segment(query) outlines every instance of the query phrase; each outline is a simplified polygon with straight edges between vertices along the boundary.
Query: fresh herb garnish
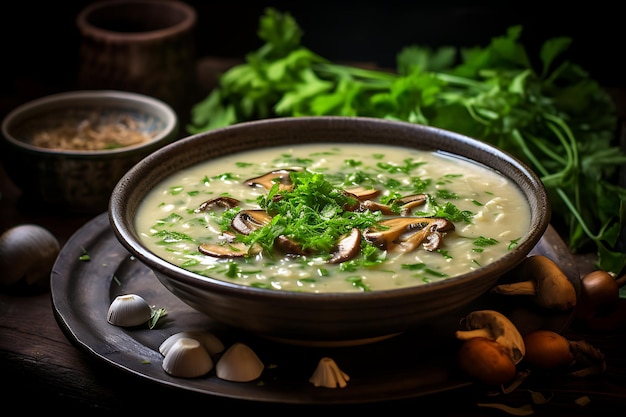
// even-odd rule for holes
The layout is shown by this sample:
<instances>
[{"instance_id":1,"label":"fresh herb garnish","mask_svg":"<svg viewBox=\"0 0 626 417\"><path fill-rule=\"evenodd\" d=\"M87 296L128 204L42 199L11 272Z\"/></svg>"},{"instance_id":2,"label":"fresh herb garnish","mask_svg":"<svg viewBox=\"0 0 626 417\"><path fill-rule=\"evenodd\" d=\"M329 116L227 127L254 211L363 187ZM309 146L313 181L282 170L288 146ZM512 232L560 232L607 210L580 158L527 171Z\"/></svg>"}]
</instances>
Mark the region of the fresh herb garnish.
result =
<instances>
[{"instance_id":1,"label":"fresh herb garnish","mask_svg":"<svg viewBox=\"0 0 626 417\"><path fill-rule=\"evenodd\" d=\"M183 233L173 231L169 230L161 230L154 233L153 236L162 239L157 243L162 244L166 244L166 245L179 242L185 240L193 242L194 240L190 236Z\"/></svg>"},{"instance_id":2,"label":"fresh herb garnish","mask_svg":"<svg viewBox=\"0 0 626 417\"><path fill-rule=\"evenodd\" d=\"M90 261L91 259L91 257L89 253L84 249L81 255L79 256L79 260L82 261Z\"/></svg>"},{"instance_id":3,"label":"fresh herb garnish","mask_svg":"<svg viewBox=\"0 0 626 417\"><path fill-rule=\"evenodd\" d=\"M153 310L151 317L148 322L147 324L148 324L149 329L154 329L161 318L165 317L167 314L167 310L164 308L159 308Z\"/></svg>"},{"instance_id":4,"label":"fresh herb garnish","mask_svg":"<svg viewBox=\"0 0 626 417\"><path fill-rule=\"evenodd\" d=\"M303 250L308 250L319 253L329 253L336 243L340 236L347 233L354 228L364 229L380 221L382 217L380 212L357 212L345 210L344 206L356 203L354 199L325 179L323 174L303 170L290 173L294 189L288 190L279 190L279 184L275 184L267 195L259 196L258 201L260 207L268 212L272 217L270 224L254 231L249 236L239 236L239 239L248 245L258 244L268 252L272 254L274 242L281 235L288 236L302 245Z\"/></svg>"}]
</instances>

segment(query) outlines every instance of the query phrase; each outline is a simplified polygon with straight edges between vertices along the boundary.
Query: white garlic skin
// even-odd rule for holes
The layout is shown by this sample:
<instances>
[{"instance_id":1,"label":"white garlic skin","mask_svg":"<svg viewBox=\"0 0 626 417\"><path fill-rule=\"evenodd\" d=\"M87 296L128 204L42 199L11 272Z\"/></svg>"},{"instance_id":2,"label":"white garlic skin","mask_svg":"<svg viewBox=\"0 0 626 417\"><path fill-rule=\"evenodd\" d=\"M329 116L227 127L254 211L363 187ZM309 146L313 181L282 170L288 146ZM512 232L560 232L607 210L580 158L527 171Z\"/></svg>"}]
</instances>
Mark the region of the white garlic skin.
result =
<instances>
[{"instance_id":1,"label":"white garlic skin","mask_svg":"<svg viewBox=\"0 0 626 417\"><path fill-rule=\"evenodd\" d=\"M56 237L48 230L41 226L33 224L22 224L8 229L0 235L0 284L4 286L10 286L22 281L29 286L36 286L49 287L50 274L60 250L60 244Z\"/></svg>"},{"instance_id":2,"label":"white garlic skin","mask_svg":"<svg viewBox=\"0 0 626 417\"><path fill-rule=\"evenodd\" d=\"M319 387L334 388L338 387L342 388L346 387L350 378L346 373L341 370L333 359L324 356L319 362L313 374L309 380L315 387Z\"/></svg>"},{"instance_id":3,"label":"white garlic skin","mask_svg":"<svg viewBox=\"0 0 626 417\"><path fill-rule=\"evenodd\" d=\"M203 376L213 369L214 363L208 352L198 340L185 337L180 337L174 342L165 355L162 363L162 367L166 373L176 377L189 378L193 378Z\"/></svg>"},{"instance_id":4,"label":"white garlic skin","mask_svg":"<svg viewBox=\"0 0 626 417\"><path fill-rule=\"evenodd\" d=\"M122 327L131 327L140 325L146 323L152 317L153 311L149 304L141 296L134 294L119 295L115 298L109 307L107 314L107 321L111 324Z\"/></svg>"},{"instance_id":5,"label":"white garlic skin","mask_svg":"<svg viewBox=\"0 0 626 417\"><path fill-rule=\"evenodd\" d=\"M216 365L216 374L218 378L229 381L236 382L248 382L260 377L264 369L264 365L260 359L250 347L240 342L236 342L222 355Z\"/></svg>"},{"instance_id":6,"label":"white garlic skin","mask_svg":"<svg viewBox=\"0 0 626 417\"><path fill-rule=\"evenodd\" d=\"M224 346L220 339L213 334L207 331L184 331L173 334L163 341L159 347L159 351L164 357L178 339L185 337L194 339L200 342L200 343L208 352L213 358L224 350Z\"/></svg>"}]
</instances>

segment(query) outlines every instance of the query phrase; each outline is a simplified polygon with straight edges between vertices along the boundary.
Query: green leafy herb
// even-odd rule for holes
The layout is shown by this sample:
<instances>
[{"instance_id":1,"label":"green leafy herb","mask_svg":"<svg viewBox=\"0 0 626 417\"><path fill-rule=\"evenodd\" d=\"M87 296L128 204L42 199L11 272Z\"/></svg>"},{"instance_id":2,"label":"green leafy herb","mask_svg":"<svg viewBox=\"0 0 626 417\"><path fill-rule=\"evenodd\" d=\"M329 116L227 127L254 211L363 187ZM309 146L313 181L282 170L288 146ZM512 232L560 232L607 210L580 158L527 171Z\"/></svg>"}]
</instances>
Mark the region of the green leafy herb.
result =
<instances>
[{"instance_id":1,"label":"green leafy herb","mask_svg":"<svg viewBox=\"0 0 626 417\"><path fill-rule=\"evenodd\" d=\"M154 329L161 318L165 317L167 314L167 310L164 308L154 309L152 315L148 322L148 325L149 329Z\"/></svg>"},{"instance_id":2,"label":"green leafy herb","mask_svg":"<svg viewBox=\"0 0 626 417\"><path fill-rule=\"evenodd\" d=\"M474 240L474 245L476 246L472 249L474 253L475 252L480 253L484 251L484 247L498 244L497 240L493 238L489 238L482 236L480 236Z\"/></svg>"},{"instance_id":3,"label":"green leafy herb","mask_svg":"<svg viewBox=\"0 0 626 417\"><path fill-rule=\"evenodd\" d=\"M183 187L179 186L173 186L169 188L168 192L172 195L177 195L183 191Z\"/></svg>"},{"instance_id":4,"label":"green leafy herb","mask_svg":"<svg viewBox=\"0 0 626 417\"><path fill-rule=\"evenodd\" d=\"M495 239L493 238L489 238L482 236L480 236L474 240L474 245L481 247L492 246L490 245L495 245L499 242Z\"/></svg>"},{"instance_id":5,"label":"green leafy herb","mask_svg":"<svg viewBox=\"0 0 626 417\"><path fill-rule=\"evenodd\" d=\"M245 121L279 116L330 115L378 117L434 126L461 133L495 145L521 159L537 172L549 192L554 222L562 226L570 249L574 252L596 248L599 268L617 273L626 269L626 254L619 247L620 232L626 228L626 189L615 185L618 168L626 163L626 155L614 144L617 121L615 106L607 92L579 66L565 59L564 53L572 42L568 37L549 39L542 46L537 59L531 59L519 40L523 29L519 26L510 27L504 36L494 37L488 46L462 49L447 47L436 49L414 45L408 46L397 54L397 71L372 70L333 63L301 45L302 31L290 14L268 8L260 19L258 34L265 43L259 49L248 54L244 63L234 66L221 76L219 86L193 107L188 132L192 134ZM534 61L540 63L539 69L533 66Z\"/></svg>"},{"instance_id":6,"label":"green leafy herb","mask_svg":"<svg viewBox=\"0 0 626 417\"><path fill-rule=\"evenodd\" d=\"M90 261L91 259L90 254L85 250L83 250L83 253L79 256L79 260L82 261Z\"/></svg>"},{"instance_id":7,"label":"green leafy herb","mask_svg":"<svg viewBox=\"0 0 626 417\"><path fill-rule=\"evenodd\" d=\"M371 289L368 285L363 282L361 277L359 276L352 276L345 279L352 284L355 287L365 292L367 292L371 291Z\"/></svg>"},{"instance_id":8,"label":"green leafy herb","mask_svg":"<svg viewBox=\"0 0 626 417\"><path fill-rule=\"evenodd\" d=\"M179 242L184 240L191 241L195 241L190 236L185 234L169 230L161 230L154 233L153 236L161 238L160 244L165 244L167 245Z\"/></svg>"},{"instance_id":9,"label":"green leafy herb","mask_svg":"<svg viewBox=\"0 0 626 417\"><path fill-rule=\"evenodd\" d=\"M510 241L508 247L507 245L508 250L511 250L515 248L519 243L520 238L515 239Z\"/></svg>"},{"instance_id":10,"label":"green leafy herb","mask_svg":"<svg viewBox=\"0 0 626 417\"><path fill-rule=\"evenodd\" d=\"M302 245L303 250L309 250L319 253L329 253L336 243L339 237L347 233L354 228L364 229L380 221L382 216L380 212L358 212L344 210L344 206L355 203L354 199L325 179L324 175L305 170L291 173L293 189L289 190L279 190L279 184L275 184L267 195L259 196L258 201L260 207L272 215L270 224L254 231L248 236L237 237L248 245L259 244L270 254L273 250L274 241L282 234L289 237ZM278 194L283 198L275 198Z\"/></svg>"}]
</instances>

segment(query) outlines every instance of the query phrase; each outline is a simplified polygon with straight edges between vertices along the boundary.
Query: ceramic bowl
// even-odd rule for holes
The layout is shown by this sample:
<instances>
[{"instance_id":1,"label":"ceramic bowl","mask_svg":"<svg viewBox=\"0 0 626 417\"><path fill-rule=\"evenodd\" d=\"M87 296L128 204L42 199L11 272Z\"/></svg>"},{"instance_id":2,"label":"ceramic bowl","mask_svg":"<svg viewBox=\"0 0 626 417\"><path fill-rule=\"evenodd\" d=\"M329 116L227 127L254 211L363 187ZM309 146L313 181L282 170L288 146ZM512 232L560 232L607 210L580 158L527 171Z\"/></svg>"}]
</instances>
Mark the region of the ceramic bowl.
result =
<instances>
[{"instance_id":1,"label":"ceramic bowl","mask_svg":"<svg viewBox=\"0 0 626 417\"><path fill-rule=\"evenodd\" d=\"M194 37L194 30L197 20L197 13L191 5L181 1L135 0L102 0L88 3L77 15L76 24L81 36L79 55L78 85L85 89L113 89L137 92L161 99L173 107L182 120L195 98L195 65L196 57Z\"/></svg>"},{"instance_id":2,"label":"ceramic bowl","mask_svg":"<svg viewBox=\"0 0 626 417\"><path fill-rule=\"evenodd\" d=\"M26 103L12 110L2 121L3 148L2 161L8 175L21 190L24 203L40 209L66 211L76 213L99 213L107 210L111 191L117 182L127 170L150 153L177 139L179 126L176 114L170 106L155 98L137 93L111 90L80 90L46 96Z\"/></svg>"},{"instance_id":3,"label":"ceramic bowl","mask_svg":"<svg viewBox=\"0 0 626 417\"><path fill-rule=\"evenodd\" d=\"M130 170L115 187L110 201L109 216L115 236L128 251L151 269L166 288L187 304L223 324L281 341L330 342L375 340L416 328L433 319L460 309L488 291L501 276L521 262L539 241L549 224L550 206L543 184L533 172L514 157L480 141L444 130L409 123L358 117L303 117L270 119L243 123L190 136L156 151ZM184 168L228 154L276 145L289 145L317 142L358 143L365 147L386 144L421 149L434 149L479 162L498 171L518 185L529 204L531 212L530 231L513 250L492 263L462 275L414 287L381 291L346 293L319 293L291 292L245 286L200 275L173 265L150 251L142 241L135 224L138 207L148 192L164 179Z\"/></svg>"}]
</instances>

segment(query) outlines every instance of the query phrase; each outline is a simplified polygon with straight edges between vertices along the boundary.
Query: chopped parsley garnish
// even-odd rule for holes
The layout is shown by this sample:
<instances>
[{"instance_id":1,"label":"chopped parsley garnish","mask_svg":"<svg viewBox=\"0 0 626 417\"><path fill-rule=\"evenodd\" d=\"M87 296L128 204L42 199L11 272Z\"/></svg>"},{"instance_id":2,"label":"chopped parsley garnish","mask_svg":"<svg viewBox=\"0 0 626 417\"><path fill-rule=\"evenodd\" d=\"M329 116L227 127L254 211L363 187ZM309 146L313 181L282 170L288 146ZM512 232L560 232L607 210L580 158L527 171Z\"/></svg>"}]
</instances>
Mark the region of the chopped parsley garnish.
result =
<instances>
[{"instance_id":1,"label":"chopped parsley garnish","mask_svg":"<svg viewBox=\"0 0 626 417\"><path fill-rule=\"evenodd\" d=\"M258 244L271 253L275 239L282 235L288 236L302 245L303 250L309 250L319 253L329 253L339 238L354 228L364 229L375 224L382 219L380 212L357 212L345 210L344 207L355 204L355 199L325 179L324 175L304 170L290 173L294 189L286 190L280 190L278 183L274 185L266 196L259 196L258 201L261 208L266 210L272 217L270 224L254 231L249 236L241 236L240 240L249 245Z\"/></svg>"}]
</instances>

